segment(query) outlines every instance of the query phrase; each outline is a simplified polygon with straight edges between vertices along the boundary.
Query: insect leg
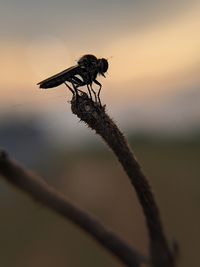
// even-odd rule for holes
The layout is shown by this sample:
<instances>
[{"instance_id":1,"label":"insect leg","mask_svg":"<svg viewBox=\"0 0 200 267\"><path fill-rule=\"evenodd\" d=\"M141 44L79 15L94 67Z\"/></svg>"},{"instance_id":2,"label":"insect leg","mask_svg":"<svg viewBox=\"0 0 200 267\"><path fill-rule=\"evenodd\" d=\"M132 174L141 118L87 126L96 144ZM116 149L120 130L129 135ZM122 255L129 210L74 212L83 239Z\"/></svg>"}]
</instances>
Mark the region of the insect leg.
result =
<instances>
[{"instance_id":1,"label":"insect leg","mask_svg":"<svg viewBox=\"0 0 200 267\"><path fill-rule=\"evenodd\" d=\"M73 77L77 79L75 80L80 83L78 84L81 86L87 85L88 93L89 93L89 97L92 101L92 96L90 88L87 82L88 81L83 80L83 81L76 77Z\"/></svg>"},{"instance_id":2,"label":"insect leg","mask_svg":"<svg viewBox=\"0 0 200 267\"><path fill-rule=\"evenodd\" d=\"M90 84L90 87L95 97L95 102L97 102L97 96L95 91L92 87L92 84Z\"/></svg>"},{"instance_id":3,"label":"insect leg","mask_svg":"<svg viewBox=\"0 0 200 267\"><path fill-rule=\"evenodd\" d=\"M77 99L78 99L79 96L78 91L78 86L72 81L71 81L73 88L74 88Z\"/></svg>"},{"instance_id":4,"label":"insect leg","mask_svg":"<svg viewBox=\"0 0 200 267\"><path fill-rule=\"evenodd\" d=\"M73 87L73 89L65 82L64 81L65 84L69 89L72 93L73 95L73 99L76 95L76 99L75 97L76 101L76 105L77 107L78 98L79 94L78 96L78 91L77 86L72 82L74 81L70 81Z\"/></svg>"},{"instance_id":5,"label":"insect leg","mask_svg":"<svg viewBox=\"0 0 200 267\"><path fill-rule=\"evenodd\" d=\"M86 85L86 82L81 80L82 79L77 78L79 77L74 76L73 79L78 85L78 86L82 86ZM92 99L92 96L91 91L87 83L87 87L90 99ZM78 90L82 92L79 88Z\"/></svg>"},{"instance_id":6,"label":"insect leg","mask_svg":"<svg viewBox=\"0 0 200 267\"><path fill-rule=\"evenodd\" d=\"M91 101L92 100L92 96L91 91L88 84L87 83L87 87L90 97Z\"/></svg>"},{"instance_id":7,"label":"insect leg","mask_svg":"<svg viewBox=\"0 0 200 267\"><path fill-rule=\"evenodd\" d=\"M73 89L65 82L64 81L65 84L72 93L74 96L75 93Z\"/></svg>"},{"instance_id":8,"label":"insect leg","mask_svg":"<svg viewBox=\"0 0 200 267\"><path fill-rule=\"evenodd\" d=\"M97 93L98 100L101 106L100 94L102 86L101 83L99 83L95 78L94 83L98 85L99 85L98 95Z\"/></svg>"},{"instance_id":9,"label":"insect leg","mask_svg":"<svg viewBox=\"0 0 200 267\"><path fill-rule=\"evenodd\" d=\"M72 82L73 87L77 94L77 98L79 96L78 92L81 92L83 95L85 93L86 95L86 93L79 89L77 88L84 85L82 81L78 78L75 76L74 77L70 79L71 84Z\"/></svg>"},{"instance_id":10,"label":"insect leg","mask_svg":"<svg viewBox=\"0 0 200 267\"><path fill-rule=\"evenodd\" d=\"M76 79L75 81L73 76L72 78L68 78L67 81L71 83L73 87L74 90L73 91L71 87L70 87L65 83L70 90L71 88L71 92L72 90L74 95L75 94L78 99L79 94L78 93L78 87L79 85L76 81Z\"/></svg>"}]
</instances>

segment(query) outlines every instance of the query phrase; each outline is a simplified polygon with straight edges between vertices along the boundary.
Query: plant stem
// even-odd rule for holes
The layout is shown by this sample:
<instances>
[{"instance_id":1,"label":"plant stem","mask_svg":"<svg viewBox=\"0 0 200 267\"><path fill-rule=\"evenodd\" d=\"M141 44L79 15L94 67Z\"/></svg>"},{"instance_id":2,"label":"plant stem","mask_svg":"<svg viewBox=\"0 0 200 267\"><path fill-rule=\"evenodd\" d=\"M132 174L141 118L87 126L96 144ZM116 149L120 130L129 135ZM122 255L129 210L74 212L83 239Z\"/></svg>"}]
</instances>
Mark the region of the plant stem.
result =
<instances>
[{"instance_id":1,"label":"plant stem","mask_svg":"<svg viewBox=\"0 0 200 267\"><path fill-rule=\"evenodd\" d=\"M24 191L35 200L73 222L85 231L97 241L106 249L114 254L120 260L125 264L130 267L139 267L142 263L147 262L146 257L141 254L123 240L118 236L108 229L103 225L93 216L73 204L63 195L47 184L46 184L44 180L39 177L34 175L16 162L8 157L4 150L0 150L0 173L6 180L20 189Z\"/></svg>"},{"instance_id":2,"label":"plant stem","mask_svg":"<svg viewBox=\"0 0 200 267\"><path fill-rule=\"evenodd\" d=\"M150 254L152 265L155 267L175 267L174 257L169 248L163 229L160 217L159 210L152 191L148 181L141 169L139 164L130 149L124 136L113 121L106 113L104 108L89 99L85 93L78 97L78 104L75 98L72 99L71 104L72 112L78 116L83 121L92 129L96 131L96 133L100 135L117 157L123 168L129 178L131 183L134 187L146 218L146 224L147 224L150 241Z\"/></svg>"}]
</instances>

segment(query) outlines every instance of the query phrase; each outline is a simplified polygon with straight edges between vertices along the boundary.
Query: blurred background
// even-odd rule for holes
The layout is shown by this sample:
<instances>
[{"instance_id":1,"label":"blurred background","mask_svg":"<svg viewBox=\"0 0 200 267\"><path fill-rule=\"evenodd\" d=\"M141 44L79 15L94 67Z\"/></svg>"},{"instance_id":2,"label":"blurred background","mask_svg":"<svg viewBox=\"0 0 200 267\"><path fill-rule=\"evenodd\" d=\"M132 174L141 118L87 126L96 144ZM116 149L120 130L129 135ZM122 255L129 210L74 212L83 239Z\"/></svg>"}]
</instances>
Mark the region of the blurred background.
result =
<instances>
[{"instance_id":1,"label":"blurred background","mask_svg":"<svg viewBox=\"0 0 200 267\"><path fill-rule=\"evenodd\" d=\"M0 7L0 70L0 145L19 161L44 177L47 182L66 194L71 200L94 214L110 228L117 232L142 252L147 253L148 241L144 218L136 197L128 180L115 158L103 142L71 113L70 107L71 93L63 86L48 90L40 90L36 83L74 64L83 54L88 53L107 58L109 62L109 68L106 79L98 78L103 85L101 98L111 116L124 132L150 181L156 194L165 228L170 241L177 240L181 250L179 266L199 266L199 235L200 171L199 167L200 151L200 35L200 0L147 1L140 0L109 0L105 1L77 0L34 0L1 0ZM0 179L0 209L1 213L0 228L0 261L2 266L15 267L72 266L123 266L116 259L106 252L89 237L76 227L45 208L41 207Z\"/></svg>"}]
</instances>

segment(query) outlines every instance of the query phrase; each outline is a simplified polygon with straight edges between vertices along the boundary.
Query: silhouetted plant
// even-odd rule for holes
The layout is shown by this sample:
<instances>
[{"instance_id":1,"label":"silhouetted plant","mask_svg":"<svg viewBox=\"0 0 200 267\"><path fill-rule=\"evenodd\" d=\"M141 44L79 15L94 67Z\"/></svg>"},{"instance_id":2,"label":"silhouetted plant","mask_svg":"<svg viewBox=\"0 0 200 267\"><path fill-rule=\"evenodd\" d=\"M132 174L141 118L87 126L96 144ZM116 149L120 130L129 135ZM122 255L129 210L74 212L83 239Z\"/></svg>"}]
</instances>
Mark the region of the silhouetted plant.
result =
<instances>
[{"instance_id":1,"label":"silhouetted plant","mask_svg":"<svg viewBox=\"0 0 200 267\"><path fill-rule=\"evenodd\" d=\"M124 136L117 126L105 112L105 108L92 101L88 97L86 93L82 93L77 100L74 96L71 102L72 112L75 114L92 129L96 131L97 134L101 136L117 157L123 168L129 178L131 183L134 187L146 218L146 222L150 239L149 260L144 256L129 245L122 239L104 226L93 216L84 211L68 201L63 195L56 190L45 183L43 179L33 174L8 157L5 151L0 150L0 173L5 179L26 192L36 200L45 206L52 209L79 226L94 238L106 249L110 251L122 261L126 265L132 267L138 267L144 263L149 264L153 267L175 267L175 258L174 254L170 249L163 229L157 204L148 181L141 169L138 163L130 149Z\"/></svg>"},{"instance_id":2,"label":"silhouetted plant","mask_svg":"<svg viewBox=\"0 0 200 267\"><path fill-rule=\"evenodd\" d=\"M133 154L124 136L117 126L105 111L105 106L103 107L95 103L88 98L87 94L83 93L81 97L78 98L78 106L75 96L72 100L72 112L78 116L83 121L93 130L95 130L97 134L101 136L114 153L118 159L129 178L131 183L134 187L145 215L150 241L150 255L151 261L154 267L170 267L175 266L174 256L169 247L163 230L158 207L156 203L155 198L148 181L141 169L139 164Z\"/></svg>"}]
</instances>

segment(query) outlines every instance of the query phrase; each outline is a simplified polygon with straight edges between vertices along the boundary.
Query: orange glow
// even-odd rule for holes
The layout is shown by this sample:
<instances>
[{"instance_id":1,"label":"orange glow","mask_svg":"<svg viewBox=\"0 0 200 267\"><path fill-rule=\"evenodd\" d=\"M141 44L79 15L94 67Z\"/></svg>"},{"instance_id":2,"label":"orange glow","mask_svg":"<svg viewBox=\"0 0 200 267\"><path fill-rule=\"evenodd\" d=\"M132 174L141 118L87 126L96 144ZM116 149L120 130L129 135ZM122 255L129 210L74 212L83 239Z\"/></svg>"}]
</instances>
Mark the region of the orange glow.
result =
<instances>
[{"instance_id":1,"label":"orange glow","mask_svg":"<svg viewBox=\"0 0 200 267\"><path fill-rule=\"evenodd\" d=\"M157 88L168 89L175 80L176 85L191 83L191 72L195 80L199 75L198 71L192 71L195 65L200 64L200 37L199 33L200 25L200 9L196 8L176 17L173 21L153 26L147 30L136 34L132 32L126 37L120 37L114 40L110 40L101 51L101 55L105 57L114 56L110 61L110 65L108 79L103 81L109 89L110 92L115 89L115 97L121 95L117 91L117 84L132 84L134 87L134 94L138 89L138 93L149 94L153 88ZM0 48L3 52L1 56L0 66L1 70L0 89L1 87L1 99L5 100L9 97L20 96L20 98L33 98L34 96L37 82L66 68L71 65L76 63L75 61L82 53L81 46L79 51L74 51L68 47L66 42L58 37L48 36L38 36L37 39L22 42L5 42L0 44ZM77 57L73 57L76 53Z\"/></svg>"},{"instance_id":2,"label":"orange glow","mask_svg":"<svg viewBox=\"0 0 200 267\"><path fill-rule=\"evenodd\" d=\"M193 11L165 25L160 25L140 34L134 36L133 33L125 38L120 38L112 43L106 48L105 52L114 56L112 60L111 75L113 82L123 82L132 80L144 80L145 84L149 78L158 79L179 73L188 69L197 63L200 63L200 37L199 33L200 25L200 12Z\"/></svg>"}]
</instances>

